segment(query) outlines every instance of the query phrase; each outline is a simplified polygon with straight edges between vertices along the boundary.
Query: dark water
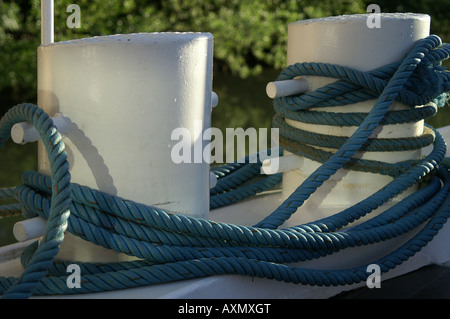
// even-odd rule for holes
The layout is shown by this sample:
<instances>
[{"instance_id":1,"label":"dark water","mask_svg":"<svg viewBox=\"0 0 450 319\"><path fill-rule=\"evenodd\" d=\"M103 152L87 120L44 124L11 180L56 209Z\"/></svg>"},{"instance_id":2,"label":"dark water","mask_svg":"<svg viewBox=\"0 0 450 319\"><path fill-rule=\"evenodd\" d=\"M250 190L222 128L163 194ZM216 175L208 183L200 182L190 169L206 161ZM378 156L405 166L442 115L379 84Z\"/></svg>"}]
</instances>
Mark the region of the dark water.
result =
<instances>
[{"instance_id":1,"label":"dark water","mask_svg":"<svg viewBox=\"0 0 450 319\"><path fill-rule=\"evenodd\" d=\"M250 127L259 128L270 128L272 119L274 113L272 105L272 100L266 96L265 89L267 83L276 79L280 71L270 70L266 70L262 75L244 80L228 74L215 74L214 79L214 91L219 95L219 105L212 111L212 126L218 128L224 132L226 128L236 128L240 127L245 129ZM4 146L0 151L0 187L20 185L20 174L26 170L36 170L36 145L19 146L11 143ZM12 228L15 222L21 219L21 217L0 219L0 246L16 242L12 233ZM437 128L450 125L450 105L439 110L438 115L426 122Z\"/></svg>"}]
</instances>

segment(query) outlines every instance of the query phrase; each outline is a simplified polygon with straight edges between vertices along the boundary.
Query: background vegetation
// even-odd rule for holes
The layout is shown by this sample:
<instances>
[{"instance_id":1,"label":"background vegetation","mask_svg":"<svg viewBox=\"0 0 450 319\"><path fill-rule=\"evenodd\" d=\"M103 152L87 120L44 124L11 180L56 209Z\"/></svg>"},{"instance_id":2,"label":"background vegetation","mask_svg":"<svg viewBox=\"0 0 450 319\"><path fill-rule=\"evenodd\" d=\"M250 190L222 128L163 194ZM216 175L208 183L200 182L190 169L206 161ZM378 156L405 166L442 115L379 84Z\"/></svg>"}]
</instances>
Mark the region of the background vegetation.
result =
<instances>
[{"instance_id":1,"label":"background vegetation","mask_svg":"<svg viewBox=\"0 0 450 319\"><path fill-rule=\"evenodd\" d=\"M55 0L55 41L121 33L176 31L196 31L211 32L214 36L215 47L214 58L214 91L218 93L220 100L219 106L213 111L213 126L223 129L227 127L270 127L273 113L271 100L265 96L265 83L276 78L279 72L286 64L287 25L297 20L344 14L365 13L368 4L377 3L383 12L405 12L428 13L432 18L432 33L438 34L446 42L450 41L450 27L448 23L448 13L450 9L450 0L426 0L418 1L384 0L380 1L364 0L195 0ZM0 1L0 115L16 103L27 102L36 103L37 72L36 49L40 42L40 0L20 0ZM21 173L28 169L36 169L36 145L19 146L8 143L0 152L0 186L19 185ZM71 14L66 12L67 5L77 3L81 9L81 29L68 29L65 20ZM438 127L450 124L448 106L431 123Z\"/></svg>"}]
</instances>

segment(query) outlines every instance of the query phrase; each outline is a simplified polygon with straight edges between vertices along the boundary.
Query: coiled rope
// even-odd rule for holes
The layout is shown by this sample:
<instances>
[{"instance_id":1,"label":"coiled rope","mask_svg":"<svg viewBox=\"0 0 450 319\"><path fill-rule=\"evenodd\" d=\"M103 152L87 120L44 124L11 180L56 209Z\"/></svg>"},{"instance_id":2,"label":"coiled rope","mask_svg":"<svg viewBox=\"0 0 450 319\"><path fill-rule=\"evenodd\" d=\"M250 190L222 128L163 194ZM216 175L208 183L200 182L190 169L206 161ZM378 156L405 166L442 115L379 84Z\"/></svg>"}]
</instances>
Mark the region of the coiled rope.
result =
<instances>
[{"instance_id":1,"label":"coiled rope","mask_svg":"<svg viewBox=\"0 0 450 319\"><path fill-rule=\"evenodd\" d=\"M279 78L291 78L306 70L319 70L322 75L341 79L335 84L302 96L276 99L274 105L279 117L300 117L312 106L342 105L379 96L378 101L368 115L358 115L353 119L343 118L335 121L360 121L358 130L346 141L335 140L337 151L323 159L323 165L317 170L273 213L253 227L236 225L189 217L116 197L70 182L67 158L61 138L48 116L35 105L23 104L12 108L3 118L0 124L0 143L4 144L14 123L28 120L38 129L48 153L52 169L50 177L33 172L26 172L23 177L24 185L14 188L14 195L23 208L27 217L39 215L49 220L42 242L28 247L21 259L26 271L18 278L0 278L0 293L7 298L24 298L34 295L73 294L99 292L223 274L235 274L280 280L287 282L321 286L354 284L368 279L367 265L343 270L313 270L289 265L289 263L315 259L352 247L372 244L397 237L421 226L420 231L410 240L378 260L373 261L385 272L398 266L425 246L439 231L450 215L449 174L445 159L446 145L440 133L430 127L418 141L401 141L397 143L422 146L432 142L435 146L429 155L417 162L402 163L395 171L382 172L396 177L392 182L361 202L339 213L315 222L283 229L278 229L303 203L315 191L341 167L354 167L352 156L362 148L385 147L368 141L371 134L378 125L390 121L396 122L397 113L387 111L394 100L399 99L409 105L429 105L408 113L408 119L433 115L437 109L431 101L446 100L442 94L450 90L450 74L439 67L439 62L450 57L450 47L442 44L438 37L431 36L419 42L403 61L366 73L343 67L316 63L300 64L287 68ZM280 182L280 175L261 178L258 163L235 163L212 169L218 178L218 185L211 191L212 207L227 205L272 187ZM140 258L136 261L105 264L81 263L82 283L80 289L69 289L66 282L68 262L54 260L66 229L80 237L107 248ZM342 228L372 211L418 181L424 185L421 189L379 215L351 229ZM283 138L300 140L297 132L288 133L283 127ZM429 77L433 79L431 87L417 94L419 86L422 90ZM5 189L0 195L10 198L13 189ZM284 141L281 148L292 150ZM276 116L275 123L282 123Z\"/></svg>"}]
</instances>

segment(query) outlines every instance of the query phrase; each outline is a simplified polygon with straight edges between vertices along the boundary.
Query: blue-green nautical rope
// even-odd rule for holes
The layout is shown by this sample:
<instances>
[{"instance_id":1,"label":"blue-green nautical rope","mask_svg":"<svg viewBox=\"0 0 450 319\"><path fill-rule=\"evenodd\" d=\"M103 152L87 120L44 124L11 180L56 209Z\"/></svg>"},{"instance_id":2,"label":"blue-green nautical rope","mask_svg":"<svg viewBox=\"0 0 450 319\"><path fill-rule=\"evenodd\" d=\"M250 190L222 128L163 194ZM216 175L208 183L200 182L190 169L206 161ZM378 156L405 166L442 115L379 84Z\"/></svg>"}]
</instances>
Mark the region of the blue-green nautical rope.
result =
<instances>
[{"instance_id":1,"label":"blue-green nautical rope","mask_svg":"<svg viewBox=\"0 0 450 319\"><path fill-rule=\"evenodd\" d=\"M51 170L52 184L51 209L49 213L45 234L28 267L19 278L15 280L7 292L3 294L3 298L18 298L29 297L42 278L46 275L48 267L53 261L59 250L59 246L63 241L69 215L70 197L71 189L69 167L61 136L57 131L50 117L39 108L33 105L22 105L24 106L14 108L7 112L0 122L0 147L4 144L10 136L10 132L14 124L20 122L27 121L33 124L38 131L42 139L48 153Z\"/></svg>"},{"instance_id":2,"label":"blue-green nautical rope","mask_svg":"<svg viewBox=\"0 0 450 319\"><path fill-rule=\"evenodd\" d=\"M416 78L415 70L430 69L428 76L433 75L440 89L446 91L427 90L428 99L416 98L412 100L408 98L405 102L412 105L420 105L430 103L430 99L435 99L439 96L446 93L450 88L450 80L447 73L433 68L435 55L422 61L432 50L438 50L447 60L450 56L450 45L443 46L439 36L430 36L416 44L414 48L399 65L389 82L384 86L382 81L372 76L371 72L362 72L349 68L326 64L301 63L293 65L297 69L302 65L305 72L310 75L320 75L338 78L339 90L334 89L332 85L327 86L316 91L321 91L316 96L314 92L312 102L321 104L320 98L328 99L327 92L332 91L332 95L336 101L337 90L345 95L358 83L365 88L373 87L374 90L382 92L374 106L352 136L348 138L342 147L334 153L314 172L271 214L257 225L266 228L276 228L283 224L304 202L314 192L338 170L351 161L353 156L359 151L382 121L394 101L409 95L405 93L404 88L411 84L411 80ZM303 103L306 97L302 96L285 97L274 100L274 104L282 103L284 107L293 110L300 110L311 106L310 101ZM363 99L351 99L347 97L344 103L354 103ZM433 59L433 65L425 65L424 63ZM344 79L349 81L350 85L345 85L341 83ZM289 77L295 77L299 73L292 73ZM285 79L282 73L278 80ZM387 68L392 69L392 64ZM368 99L367 94L363 98Z\"/></svg>"},{"instance_id":3,"label":"blue-green nautical rope","mask_svg":"<svg viewBox=\"0 0 450 319\"><path fill-rule=\"evenodd\" d=\"M23 176L23 185L14 189L14 195L27 217L39 215L49 220L43 242L29 246L22 257L22 262L26 270L20 278L0 278L0 294L9 298L25 298L32 294L41 295L88 293L114 290L222 274L235 274L272 279L295 283L321 286L353 284L367 279L366 265L344 270L314 270L288 264L324 257L350 247L373 244L400 236L420 227L420 231L402 246L376 261L383 273L401 264L427 244L438 232L450 215L450 177L447 165L445 141L436 129L427 128L424 136L414 140L404 139L393 142L405 149L417 149L432 143L434 147L430 154L419 161L412 161L394 169L392 182L361 202L334 215L314 222L283 229L277 229L312 193L338 169L352 163L349 168L366 165L352 162L352 155L363 148L396 150L396 146L369 139L372 131L381 123L413 122L436 113L436 102L449 90L450 76L439 66L439 62L450 57L449 46L442 46L438 37L432 36L419 42L403 61L366 73L342 67L313 63L289 67L281 74L280 79L297 76L299 69L339 78L338 84L302 96L277 99L273 103L278 114L274 121L282 130L281 135L297 142L306 137L305 133L283 126L282 118L298 118L302 112L311 119L321 112L307 110L312 106L339 105L380 96L370 114L356 114L353 119L337 116L336 122L358 123L359 128L349 140L329 139L337 151L323 158L324 164L275 211L255 226L236 225L189 217L113 196L70 182L67 159L61 138L45 113L36 106L29 104L18 105L7 113L0 124L0 143L8 140L12 124L27 120L37 127L47 148L52 169L51 177L28 171ZM211 192L211 208L219 207L233 203L275 186L280 182L281 176L260 176L261 162L259 156L254 164L248 157L243 163L234 163L210 169L218 179L218 184ZM80 289L69 289L66 282L68 262L54 260L66 229L77 236L113 250L140 258L140 260L106 264L80 263L83 281ZM371 212L416 183L423 184L419 190L377 216L352 228L343 228ZM409 105L427 104L422 108L414 108L409 112L388 112L389 105L397 98ZM423 76L428 81L430 76L435 76L437 85L417 94ZM12 189L0 190L0 197L12 197ZM281 142L282 149L288 149L287 143ZM323 114L316 116L327 123ZM324 138L316 135L317 142Z\"/></svg>"},{"instance_id":4,"label":"blue-green nautical rope","mask_svg":"<svg viewBox=\"0 0 450 319\"><path fill-rule=\"evenodd\" d=\"M261 169L262 163L260 153L255 156L246 156L242 162L233 163L212 168L211 170L217 178L217 184L210 192L210 208L214 209L225 206L250 197L256 194L272 188L276 186L281 182L282 174L277 174L261 178ZM271 153L275 150L267 150L264 155L268 157L276 157ZM276 150L278 156L282 154L282 151Z\"/></svg>"},{"instance_id":5,"label":"blue-green nautical rope","mask_svg":"<svg viewBox=\"0 0 450 319\"><path fill-rule=\"evenodd\" d=\"M15 216L20 214L22 205L19 203L14 203L12 204L5 204L1 206L0 207L0 218ZM14 199L14 196L15 188L10 187L8 188L0 188L0 199Z\"/></svg>"}]
</instances>

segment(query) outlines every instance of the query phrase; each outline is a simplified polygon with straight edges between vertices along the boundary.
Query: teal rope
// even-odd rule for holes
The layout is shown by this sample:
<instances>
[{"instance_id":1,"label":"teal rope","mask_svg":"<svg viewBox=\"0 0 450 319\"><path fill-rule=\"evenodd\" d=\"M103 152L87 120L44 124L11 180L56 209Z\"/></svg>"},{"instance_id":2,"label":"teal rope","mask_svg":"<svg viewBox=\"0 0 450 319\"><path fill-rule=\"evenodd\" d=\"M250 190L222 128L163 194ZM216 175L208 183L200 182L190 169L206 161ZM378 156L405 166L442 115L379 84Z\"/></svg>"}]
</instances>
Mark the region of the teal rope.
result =
<instances>
[{"instance_id":1,"label":"teal rope","mask_svg":"<svg viewBox=\"0 0 450 319\"><path fill-rule=\"evenodd\" d=\"M262 165L259 152L256 156L256 162L252 163L249 156L245 157L243 163L234 163L217 167L213 167L211 170L215 175L217 179L217 184L210 192L210 208L213 209L229 205L275 187L281 182L282 174L276 174L262 178L260 173ZM272 150L267 150L267 156L273 156ZM278 151L277 155L281 155L283 151Z\"/></svg>"},{"instance_id":2,"label":"teal rope","mask_svg":"<svg viewBox=\"0 0 450 319\"><path fill-rule=\"evenodd\" d=\"M400 236L420 226L425 225L411 240L373 263L380 265L382 272L387 272L404 262L428 243L439 231L450 215L450 182L447 164L445 140L434 128L424 138L412 143L428 144L432 135L433 151L425 158L401 168L393 181L365 200L339 213L315 222L284 229L277 229L302 203L312 193L339 168L352 161L351 156L363 147L374 147L367 144L372 131L383 121L395 121L396 113L386 112L391 102L398 97L417 102L414 86L421 85L416 71L431 63L439 81L438 89L433 88L420 96L429 102L447 90L448 74L437 66L437 62L448 57L447 46L441 47L439 38L432 36L420 42L402 62L365 74L339 67L327 65L324 75L337 74L343 79L336 88L328 88L335 96L326 98L326 102L349 100L351 95L368 98L371 89L382 94L372 111L361 118L360 129L347 141L338 141L338 151L333 155L273 213L255 226L242 226L194 218L133 202L69 182L68 164L61 140L45 113L35 106L27 104L17 106L10 110L0 124L0 140L6 141L13 123L28 120L37 127L47 148L52 168L52 177L28 171L23 176L24 185L15 188L15 197L21 204L26 216L39 215L49 220L44 242L27 248L22 258L25 271L21 278L0 278L0 292L4 297L23 298L31 294L40 295L89 293L114 290L222 274L237 274L319 286L342 285L360 282L367 279L367 265L345 270L317 270L289 266L288 263L315 259L352 247L372 244ZM56 251L63 239L63 231L67 228L73 234L113 250L141 258L137 261L106 264L82 263L82 289L69 289L66 284L66 262L54 261ZM211 190L212 208L227 205L272 187L280 182L280 175L261 178L259 171L261 163L249 163L248 158L245 163L235 163L211 169L218 178L218 185ZM423 188L376 217L349 230L340 229L374 210L415 183L423 183ZM293 97L274 101L275 108L287 114L299 114L298 106L292 104L284 105L283 100L292 102ZM416 112L408 118L434 114L437 108L431 102L423 112ZM2 195L11 196L11 190L6 190ZM17 114L29 114L26 118ZM427 70L427 76L433 73Z\"/></svg>"},{"instance_id":3,"label":"teal rope","mask_svg":"<svg viewBox=\"0 0 450 319\"><path fill-rule=\"evenodd\" d=\"M15 203L17 204L7 204L0 206L0 218L15 216L20 214L22 205L19 203ZM8 200L14 199L14 194L15 188L0 188L0 199L10 199Z\"/></svg>"},{"instance_id":4,"label":"teal rope","mask_svg":"<svg viewBox=\"0 0 450 319\"><path fill-rule=\"evenodd\" d=\"M376 103L363 122L339 150L327 159L320 168L311 174L288 198L284 203L258 225L264 228L276 228L284 223L304 202L314 192L340 168L349 162L358 150L367 142L369 137L381 123L392 103L398 98L405 96L402 92L404 87L410 83L410 78L415 76L414 72L422 62L422 58L434 50L445 51L445 57L450 58L450 46L441 47L442 43L438 36L430 36L419 42L401 63L391 79L386 86L382 86L382 81L376 81L370 74L347 68L325 64L314 64L308 63L295 65L295 67L305 65L305 72L311 71L312 76L319 74L348 80L352 83L359 83L365 87L372 85L376 91L384 88ZM289 97L277 99L273 103L280 103L284 100L284 107L292 109L301 109L305 106L295 100L299 99L303 100L303 97ZM450 84L450 80L446 73L441 74L437 72L436 77L438 83L448 91ZM415 99L416 105L426 104L430 102L422 99ZM435 98L441 94L430 94L430 98ZM355 100L346 99L346 103L354 103ZM316 98L312 101L317 102Z\"/></svg>"},{"instance_id":5,"label":"teal rope","mask_svg":"<svg viewBox=\"0 0 450 319\"><path fill-rule=\"evenodd\" d=\"M20 298L29 297L34 289L46 275L48 267L53 261L59 250L59 246L63 242L64 236L64 232L67 227L67 220L69 216L70 196L70 180L69 167L61 136L56 130L50 117L36 106L27 104L12 109L5 114L0 123L0 147L4 144L10 136L10 132L14 124L20 122L27 121L33 124L41 136L44 144L48 153L51 168L52 184L51 209L49 213L45 234L28 267L19 278L14 281L8 291L3 294L3 298Z\"/></svg>"}]
</instances>

